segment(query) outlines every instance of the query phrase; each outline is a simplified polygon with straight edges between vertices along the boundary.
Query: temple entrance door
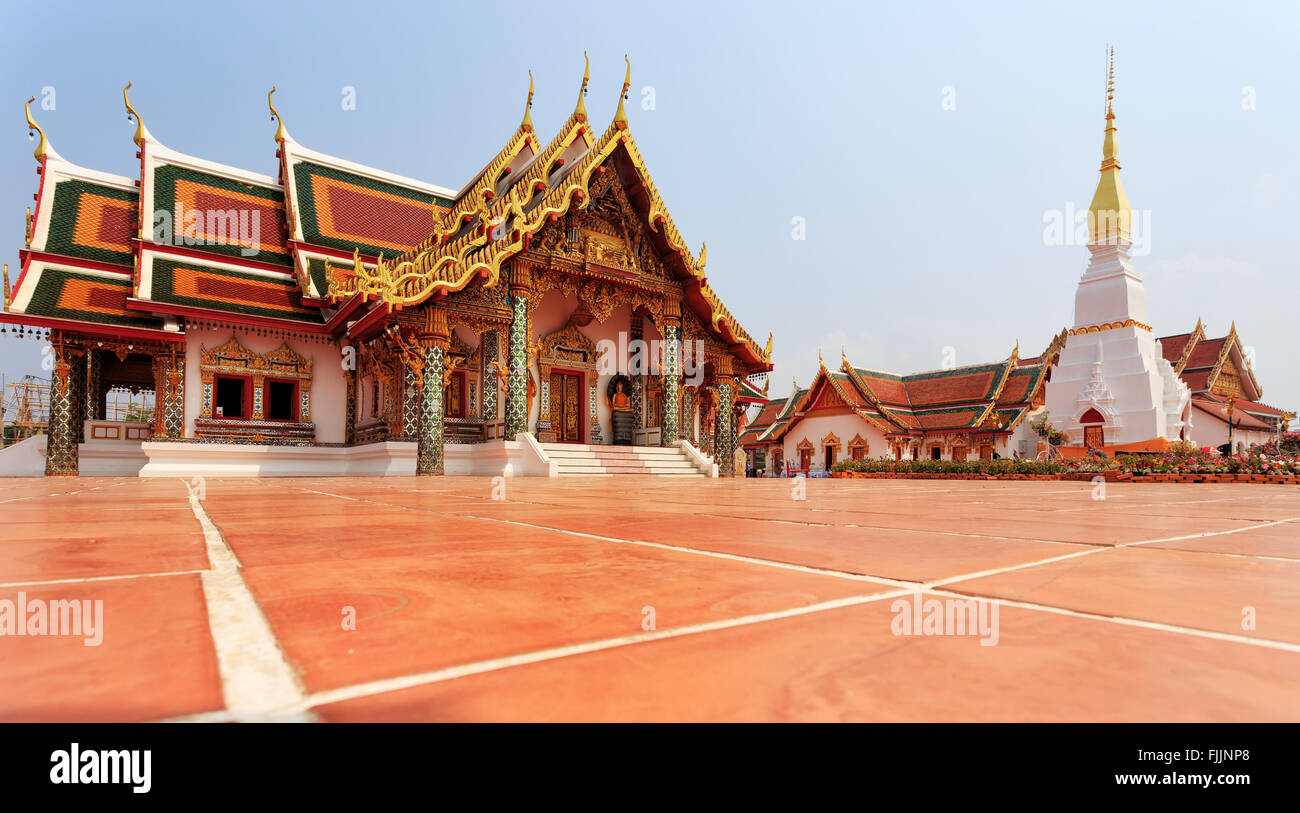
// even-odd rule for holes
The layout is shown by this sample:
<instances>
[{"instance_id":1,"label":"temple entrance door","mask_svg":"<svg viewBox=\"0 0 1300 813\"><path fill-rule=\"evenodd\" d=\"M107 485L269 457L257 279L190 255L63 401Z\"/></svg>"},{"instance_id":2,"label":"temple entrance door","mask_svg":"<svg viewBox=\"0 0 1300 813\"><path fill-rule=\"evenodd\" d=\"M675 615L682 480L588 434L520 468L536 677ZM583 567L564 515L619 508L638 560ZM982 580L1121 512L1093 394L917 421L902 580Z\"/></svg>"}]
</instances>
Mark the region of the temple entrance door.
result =
<instances>
[{"instance_id":1,"label":"temple entrance door","mask_svg":"<svg viewBox=\"0 0 1300 813\"><path fill-rule=\"evenodd\" d=\"M583 399L580 374L564 372L552 372L550 376L549 389L550 397L549 414L558 442L582 443Z\"/></svg>"},{"instance_id":2,"label":"temple entrance door","mask_svg":"<svg viewBox=\"0 0 1300 813\"><path fill-rule=\"evenodd\" d=\"M1084 444L1086 448L1101 449L1104 447L1104 431L1102 425L1089 425L1084 427Z\"/></svg>"}]
</instances>

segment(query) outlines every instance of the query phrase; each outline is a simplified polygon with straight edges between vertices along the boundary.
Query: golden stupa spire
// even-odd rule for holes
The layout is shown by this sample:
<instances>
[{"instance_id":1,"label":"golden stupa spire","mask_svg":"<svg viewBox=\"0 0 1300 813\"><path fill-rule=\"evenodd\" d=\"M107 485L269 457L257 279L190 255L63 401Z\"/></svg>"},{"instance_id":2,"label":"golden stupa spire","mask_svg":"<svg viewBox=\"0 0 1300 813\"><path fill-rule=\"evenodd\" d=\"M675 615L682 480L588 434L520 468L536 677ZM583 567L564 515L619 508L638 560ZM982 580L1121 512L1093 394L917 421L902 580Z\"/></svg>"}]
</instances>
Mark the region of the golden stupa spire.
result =
<instances>
[{"instance_id":1,"label":"golden stupa spire","mask_svg":"<svg viewBox=\"0 0 1300 813\"><path fill-rule=\"evenodd\" d=\"M39 134L39 142L33 154L37 161L44 161L47 156L52 154L58 157L50 145L45 133L38 123L33 119L30 108L31 103L37 98L33 95L25 104L25 110L27 126L30 135L34 132Z\"/></svg>"},{"instance_id":2,"label":"golden stupa spire","mask_svg":"<svg viewBox=\"0 0 1300 813\"><path fill-rule=\"evenodd\" d=\"M619 98L616 114L614 118L614 122L616 127L621 130L626 129L627 125L627 118L624 107L624 102L627 98L628 93L630 86L630 61L625 53L626 71L625 78Z\"/></svg>"},{"instance_id":3,"label":"golden stupa spire","mask_svg":"<svg viewBox=\"0 0 1300 813\"><path fill-rule=\"evenodd\" d=\"M273 94L277 91L274 85L268 93L268 105L272 119L278 122L278 124L274 139L277 144L282 144L288 137L286 129L282 118L275 107L272 98Z\"/></svg>"},{"instance_id":4,"label":"golden stupa spire","mask_svg":"<svg viewBox=\"0 0 1300 813\"><path fill-rule=\"evenodd\" d=\"M1103 158L1100 168L1101 177L1089 208L1089 220L1090 236L1093 242L1113 240L1120 236L1127 238L1130 232L1131 210L1119 173L1121 168L1117 156L1115 117L1113 109L1114 87L1114 71L1113 48L1109 48L1107 58L1108 66L1106 96L1105 133L1103 147Z\"/></svg>"},{"instance_id":5,"label":"golden stupa spire","mask_svg":"<svg viewBox=\"0 0 1300 813\"><path fill-rule=\"evenodd\" d=\"M138 146L142 148L145 141L151 137L151 135L145 126L142 119L129 100L128 92L133 83L129 81L123 90L124 103L126 108L129 121L133 120L136 124L136 130L132 137L133 142Z\"/></svg>"},{"instance_id":6,"label":"golden stupa spire","mask_svg":"<svg viewBox=\"0 0 1300 813\"><path fill-rule=\"evenodd\" d=\"M534 79L531 70L529 70L530 83L527 98L525 112L521 126L524 130L532 132L534 128L531 116L531 107L533 102L534 92Z\"/></svg>"},{"instance_id":7,"label":"golden stupa spire","mask_svg":"<svg viewBox=\"0 0 1300 813\"><path fill-rule=\"evenodd\" d=\"M578 120L585 121L587 117L584 100L590 78L589 69L589 59L586 51L584 51L584 57L585 67L579 95L575 109L574 115Z\"/></svg>"}]
</instances>

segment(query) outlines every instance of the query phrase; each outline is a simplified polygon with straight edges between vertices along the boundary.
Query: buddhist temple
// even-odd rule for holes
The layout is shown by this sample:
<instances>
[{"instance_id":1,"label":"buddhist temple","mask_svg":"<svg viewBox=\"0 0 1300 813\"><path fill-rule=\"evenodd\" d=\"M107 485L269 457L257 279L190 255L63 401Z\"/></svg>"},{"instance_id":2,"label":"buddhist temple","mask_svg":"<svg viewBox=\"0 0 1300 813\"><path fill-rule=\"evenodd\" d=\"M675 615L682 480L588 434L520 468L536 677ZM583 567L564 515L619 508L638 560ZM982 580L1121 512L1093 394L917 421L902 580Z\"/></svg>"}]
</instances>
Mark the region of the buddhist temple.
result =
<instances>
[{"instance_id":1,"label":"buddhist temple","mask_svg":"<svg viewBox=\"0 0 1300 813\"><path fill-rule=\"evenodd\" d=\"M1043 406L1045 381L1065 339L1059 335L1038 357L1021 359L1018 346L1002 361L902 375L865 368L852 363L842 351L840 368L831 371L823 361L808 388L795 387L789 396L764 402L742 434L741 444L751 456L754 466L768 472L827 472L840 460L882 456L897 459L959 460L1019 456L1032 457L1037 451L1037 438L1026 419Z\"/></svg>"},{"instance_id":2,"label":"buddhist temple","mask_svg":"<svg viewBox=\"0 0 1300 813\"><path fill-rule=\"evenodd\" d=\"M226 166L168 148L148 128L125 87L122 94L140 175L123 177L76 166L59 155L27 107L39 181L14 282L5 276L3 322L48 333L54 360L43 472L49 475L394 474L733 473L738 416L753 394L745 379L771 369L771 339L758 344L725 307L707 280L705 250L690 251L656 188L631 132L624 105L630 81L629 63L612 119L601 128L587 116L588 71L584 71L573 110L559 131L546 140L532 126L532 79L520 124L482 169L454 190L310 150L291 136L271 90L267 100L274 131L273 175ZM154 419L136 423L104 420L104 393L121 386L154 390Z\"/></svg>"}]
</instances>

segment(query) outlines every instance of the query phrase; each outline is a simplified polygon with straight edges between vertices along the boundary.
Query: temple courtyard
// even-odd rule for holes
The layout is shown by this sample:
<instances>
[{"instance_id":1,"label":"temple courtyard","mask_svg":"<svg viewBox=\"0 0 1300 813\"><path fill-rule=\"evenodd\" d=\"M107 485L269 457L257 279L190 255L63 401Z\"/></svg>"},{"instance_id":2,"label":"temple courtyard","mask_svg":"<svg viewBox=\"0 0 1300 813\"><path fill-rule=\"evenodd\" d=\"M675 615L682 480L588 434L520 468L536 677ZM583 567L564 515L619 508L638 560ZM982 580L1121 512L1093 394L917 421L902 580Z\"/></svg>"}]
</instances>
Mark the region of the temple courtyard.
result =
<instances>
[{"instance_id":1,"label":"temple courtyard","mask_svg":"<svg viewBox=\"0 0 1300 813\"><path fill-rule=\"evenodd\" d=\"M1297 721L1300 712L1300 488L1292 486L1110 483L935 480L739 480L620 476L600 478L419 478L237 479L41 478L0 480L0 628L0 720L636 721ZM67 628L69 605L84 609L83 630Z\"/></svg>"}]
</instances>

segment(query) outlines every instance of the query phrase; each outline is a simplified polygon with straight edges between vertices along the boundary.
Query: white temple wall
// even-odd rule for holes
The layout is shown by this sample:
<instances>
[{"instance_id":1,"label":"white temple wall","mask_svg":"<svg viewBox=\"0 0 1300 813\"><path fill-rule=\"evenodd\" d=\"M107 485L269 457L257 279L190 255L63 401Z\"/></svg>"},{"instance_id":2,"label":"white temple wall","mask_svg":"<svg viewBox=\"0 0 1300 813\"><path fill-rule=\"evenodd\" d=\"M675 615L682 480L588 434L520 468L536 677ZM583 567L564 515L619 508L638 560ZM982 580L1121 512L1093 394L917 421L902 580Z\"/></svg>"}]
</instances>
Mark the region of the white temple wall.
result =
<instances>
[{"instance_id":1,"label":"white temple wall","mask_svg":"<svg viewBox=\"0 0 1300 813\"><path fill-rule=\"evenodd\" d=\"M195 420L202 406L202 383L200 346L209 349L225 344L233 335L246 349L259 354L274 350L286 342L295 352L312 361L312 381L310 395L311 422L315 425L315 439L317 443L344 443L346 438L345 428L347 389L341 354L332 343L278 335L259 335L239 329L190 327L185 334L185 437L195 437Z\"/></svg>"}]
</instances>

